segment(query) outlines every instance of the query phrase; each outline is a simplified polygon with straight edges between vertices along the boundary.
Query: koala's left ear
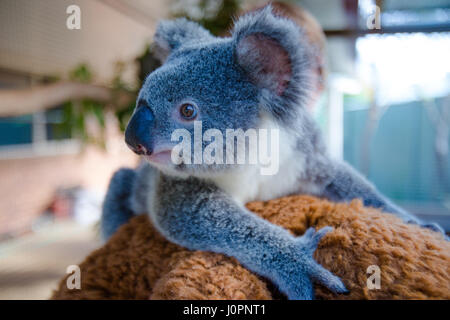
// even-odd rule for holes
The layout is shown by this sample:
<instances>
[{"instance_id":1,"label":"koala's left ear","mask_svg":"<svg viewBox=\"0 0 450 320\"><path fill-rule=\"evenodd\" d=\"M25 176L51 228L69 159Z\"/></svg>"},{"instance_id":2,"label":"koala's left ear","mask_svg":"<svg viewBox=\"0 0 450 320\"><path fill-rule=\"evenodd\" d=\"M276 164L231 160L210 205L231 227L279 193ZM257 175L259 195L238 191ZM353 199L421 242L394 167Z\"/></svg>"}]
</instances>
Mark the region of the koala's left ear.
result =
<instances>
[{"instance_id":1,"label":"koala's left ear","mask_svg":"<svg viewBox=\"0 0 450 320\"><path fill-rule=\"evenodd\" d=\"M302 38L301 32L293 22L285 18L275 16L272 12L271 6L269 5L258 11L250 13L240 18L236 23L232 33L234 44L235 55L237 62L245 71L251 81L260 88L267 89L278 96L281 96L289 91L295 95L296 88L301 81L302 69L309 60L305 55L304 46L301 42Z\"/></svg>"},{"instance_id":2,"label":"koala's left ear","mask_svg":"<svg viewBox=\"0 0 450 320\"><path fill-rule=\"evenodd\" d=\"M161 21L158 25L155 35L154 34L155 50L156 55L163 63L169 54L184 44L205 41L214 37L205 29L196 23L183 18L172 20L167 20Z\"/></svg>"}]
</instances>

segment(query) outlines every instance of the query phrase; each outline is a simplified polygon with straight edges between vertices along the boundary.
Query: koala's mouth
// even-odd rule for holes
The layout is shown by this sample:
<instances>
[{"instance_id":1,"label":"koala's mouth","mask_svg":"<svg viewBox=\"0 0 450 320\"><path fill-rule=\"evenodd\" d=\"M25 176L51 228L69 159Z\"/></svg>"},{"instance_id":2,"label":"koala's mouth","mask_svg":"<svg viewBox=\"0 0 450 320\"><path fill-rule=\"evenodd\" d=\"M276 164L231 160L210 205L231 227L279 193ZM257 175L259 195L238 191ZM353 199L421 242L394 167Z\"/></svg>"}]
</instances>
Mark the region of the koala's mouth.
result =
<instances>
[{"instance_id":1,"label":"koala's mouth","mask_svg":"<svg viewBox=\"0 0 450 320\"><path fill-rule=\"evenodd\" d=\"M153 163L163 165L168 165L172 163L171 156L172 150L164 150L157 152L153 153L150 155L145 155L144 158L151 163Z\"/></svg>"}]
</instances>

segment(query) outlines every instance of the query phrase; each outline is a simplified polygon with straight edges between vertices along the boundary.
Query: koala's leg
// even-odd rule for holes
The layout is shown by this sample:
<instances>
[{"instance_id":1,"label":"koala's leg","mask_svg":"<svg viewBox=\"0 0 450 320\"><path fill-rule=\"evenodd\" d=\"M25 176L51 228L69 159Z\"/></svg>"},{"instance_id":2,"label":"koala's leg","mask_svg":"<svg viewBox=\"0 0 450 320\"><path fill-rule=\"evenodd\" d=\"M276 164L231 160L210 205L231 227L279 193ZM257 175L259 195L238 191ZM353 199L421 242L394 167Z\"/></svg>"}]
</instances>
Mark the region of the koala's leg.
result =
<instances>
[{"instance_id":1,"label":"koala's leg","mask_svg":"<svg viewBox=\"0 0 450 320\"><path fill-rule=\"evenodd\" d=\"M159 180L158 186L154 195L154 204L150 216L158 230L171 241L192 250L204 250L225 254L236 258L249 269L272 280L291 299L313 299L313 290L311 279L319 282L335 292L346 292L345 286L338 278L318 264L313 258L313 254L320 240L331 228L326 227L316 232L312 228L306 232L304 236L295 238L288 231L265 220L253 214L233 201L230 197L214 185L192 178L184 180L167 177L162 175Z\"/></svg>"},{"instance_id":2,"label":"koala's leg","mask_svg":"<svg viewBox=\"0 0 450 320\"><path fill-rule=\"evenodd\" d=\"M149 194L153 187L152 183L155 181L155 177L159 174L157 170L149 165L147 162L142 162L137 169L122 168L115 173L112 178L103 204L101 222L101 234L103 240L108 240L113 233L122 225L128 222L131 217L148 212L148 206Z\"/></svg>"},{"instance_id":3,"label":"koala's leg","mask_svg":"<svg viewBox=\"0 0 450 320\"><path fill-rule=\"evenodd\" d=\"M351 167L345 163L335 162L330 175L332 177L324 187L321 195L333 201L350 201L356 198L362 199L365 205L381 209L383 211L395 214L407 223L413 223L445 234L444 230L441 227L434 223L424 223L418 218L393 203L379 192L374 185L367 181L364 177Z\"/></svg>"}]
</instances>

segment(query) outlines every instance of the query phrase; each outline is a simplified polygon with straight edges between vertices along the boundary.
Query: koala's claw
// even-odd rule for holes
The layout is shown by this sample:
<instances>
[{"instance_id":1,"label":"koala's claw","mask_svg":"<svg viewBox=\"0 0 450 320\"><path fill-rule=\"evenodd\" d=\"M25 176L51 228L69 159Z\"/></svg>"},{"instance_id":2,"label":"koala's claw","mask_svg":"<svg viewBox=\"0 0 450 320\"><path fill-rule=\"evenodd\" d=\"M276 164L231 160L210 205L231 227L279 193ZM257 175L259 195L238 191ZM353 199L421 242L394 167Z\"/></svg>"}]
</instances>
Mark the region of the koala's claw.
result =
<instances>
[{"instance_id":1,"label":"koala's claw","mask_svg":"<svg viewBox=\"0 0 450 320\"><path fill-rule=\"evenodd\" d=\"M419 225L423 226L421 227L427 228L440 233L445 234L445 232L442 227L435 223L423 223Z\"/></svg>"},{"instance_id":2,"label":"koala's claw","mask_svg":"<svg viewBox=\"0 0 450 320\"><path fill-rule=\"evenodd\" d=\"M332 227L327 226L322 228L318 231L316 232L314 228L312 227L308 228L304 235L299 238L299 240L305 243L306 247L310 248L313 252L315 251L321 239L329 232L333 230Z\"/></svg>"},{"instance_id":3,"label":"koala's claw","mask_svg":"<svg viewBox=\"0 0 450 320\"><path fill-rule=\"evenodd\" d=\"M313 255L320 241L326 234L333 229L330 227L324 227L316 232L313 228L309 228L304 235L296 239L297 244L301 245L299 252L302 265L295 265L290 268L303 269L297 276L295 280L289 277L288 290L286 290L289 299L314 299L314 292L311 280L313 280L323 285L332 291L338 293L349 293L342 281L315 261Z\"/></svg>"},{"instance_id":4,"label":"koala's claw","mask_svg":"<svg viewBox=\"0 0 450 320\"><path fill-rule=\"evenodd\" d=\"M408 223L420 225L418 226L429 229L436 232L441 233L446 241L450 241L450 237L446 235L446 234L443 228L436 223L430 222L426 222L418 221L420 222L414 221L408 221Z\"/></svg>"},{"instance_id":5,"label":"koala's claw","mask_svg":"<svg viewBox=\"0 0 450 320\"><path fill-rule=\"evenodd\" d=\"M311 278L327 287L333 292L342 293L348 292L345 286L340 279L329 271L324 268L313 259L312 260L311 270L309 274ZM309 240L308 246L311 252L310 251L311 258L319 243L322 238L329 232L333 230L333 228L328 226L322 228L316 232L314 228L309 228L306 232L302 238L305 237Z\"/></svg>"}]
</instances>

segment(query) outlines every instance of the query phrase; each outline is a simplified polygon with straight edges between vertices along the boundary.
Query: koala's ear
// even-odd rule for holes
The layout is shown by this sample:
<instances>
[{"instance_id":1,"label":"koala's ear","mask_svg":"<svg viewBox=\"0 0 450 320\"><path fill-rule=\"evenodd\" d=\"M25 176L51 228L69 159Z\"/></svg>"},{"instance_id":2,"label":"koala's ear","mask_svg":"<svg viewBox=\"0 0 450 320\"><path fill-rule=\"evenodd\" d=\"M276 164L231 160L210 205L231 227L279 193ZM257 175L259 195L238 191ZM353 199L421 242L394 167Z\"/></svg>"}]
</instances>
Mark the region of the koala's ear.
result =
<instances>
[{"instance_id":1,"label":"koala's ear","mask_svg":"<svg viewBox=\"0 0 450 320\"><path fill-rule=\"evenodd\" d=\"M172 20L164 20L159 23L154 37L155 47L155 54L163 63L169 54L175 50L185 44L199 42L213 38L213 36L205 29L196 23L183 18Z\"/></svg>"},{"instance_id":2,"label":"koala's ear","mask_svg":"<svg viewBox=\"0 0 450 320\"><path fill-rule=\"evenodd\" d=\"M307 60L302 50L301 37L301 33L297 26L291 21L285 18L275 16L272 12L271 6L269 5L258 11L250 13L240 18L236 23L232 33L234 44L235 55L237 62L246 72L250 80L257 86L268 90L276 95L281 96L291 87L295 87L295 82L299 83L301 74L299 68Z\"/></svg>"}]
</instances>

